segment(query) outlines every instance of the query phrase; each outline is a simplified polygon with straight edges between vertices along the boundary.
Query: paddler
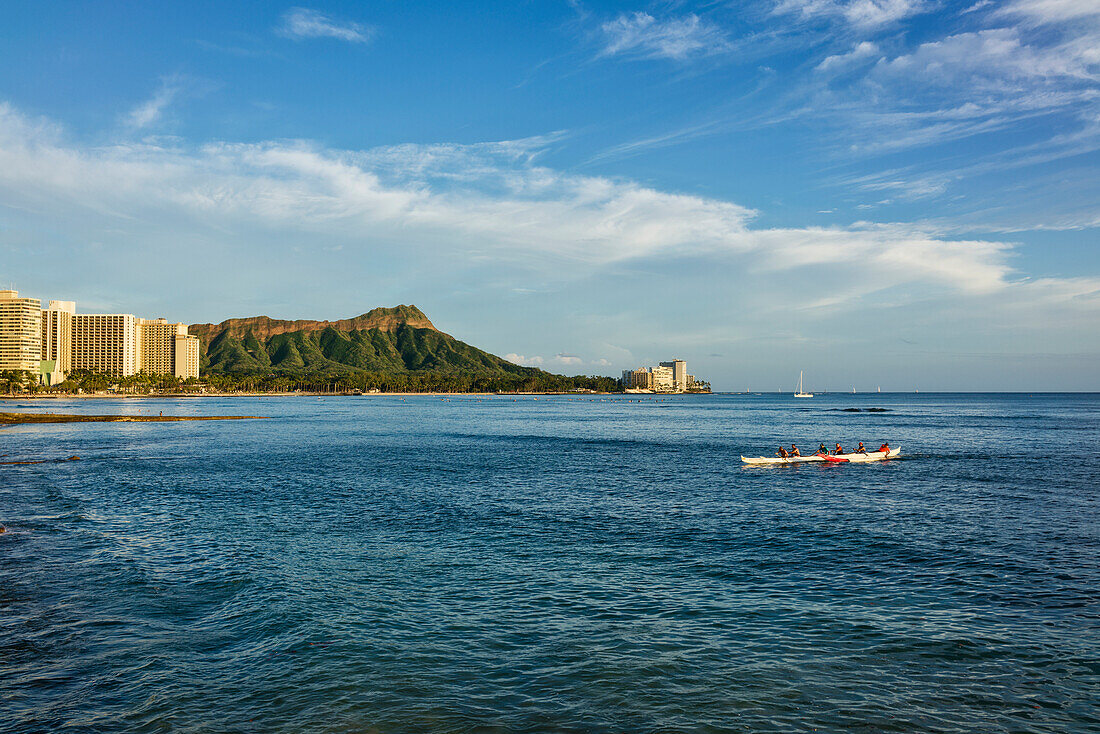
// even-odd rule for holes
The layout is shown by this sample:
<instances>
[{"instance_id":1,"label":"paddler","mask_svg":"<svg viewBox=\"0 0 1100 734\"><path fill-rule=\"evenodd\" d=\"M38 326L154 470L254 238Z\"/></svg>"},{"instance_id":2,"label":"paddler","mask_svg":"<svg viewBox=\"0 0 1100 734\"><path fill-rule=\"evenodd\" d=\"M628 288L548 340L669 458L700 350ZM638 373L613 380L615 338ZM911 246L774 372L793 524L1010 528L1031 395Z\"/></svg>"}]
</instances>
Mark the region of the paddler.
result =
<instances>
[{"instance_id":1,"label":"paddler","mask_svg":"<svg viewBox=\"0 0 1100 734\"><path fill-rule=\"evenodd\" d=\"M843 454L843 450L840 443L836 443L835 448L833 452L834 455L839 455Z\"/></svg>"},{"instance_id":2,"label":"paddler","mask_svg":"<svg viewBox=\"0 0 1100 734\"><path fill-rule=\"evenodd\" d=\"M880 452L882 452L888 456L890 451L890 446L889 448L888 442L884 442L879 449Z\"/></svg>"},{"instance_id":3,"label":"paddler","mask_svg":"<svg viewBox=\"0 0 1100 734\"><path fill-rule=\"evenodd\" d=\"M790 454L793 457L801 457L801 453L797 446L792 443Z\"/></svg>"},{"instance_id":4,"label":"paddler","mask_svg":"<svg viewBox=\"0 0 1100 734\"><path fill-rule=\"evenodd\" d=\"M868 453L865 447L863 442L859 442L858 446L855 452L855 453L859 453L866 454Z\"/></svg>"},{"instance_id":5,"label":"paddler","mask_svg":"<svg viewBox=\"0 0 1100 734\"><path fill-rule=\"evenodd\" d=\"M783 459L788 459L788 453L784 446L780 446L776 455Z\"/></svg>"},{"instance_id":6,"label":"paddler","mask_svg":"<svg viewBox=\"0 0 1100 734\"><path fill-rule=\"evenodd\" d=\"M825 444L822 442L819 447L818 454L823 455L828 455L828 450Z\"/></svg>"}]
</instances>

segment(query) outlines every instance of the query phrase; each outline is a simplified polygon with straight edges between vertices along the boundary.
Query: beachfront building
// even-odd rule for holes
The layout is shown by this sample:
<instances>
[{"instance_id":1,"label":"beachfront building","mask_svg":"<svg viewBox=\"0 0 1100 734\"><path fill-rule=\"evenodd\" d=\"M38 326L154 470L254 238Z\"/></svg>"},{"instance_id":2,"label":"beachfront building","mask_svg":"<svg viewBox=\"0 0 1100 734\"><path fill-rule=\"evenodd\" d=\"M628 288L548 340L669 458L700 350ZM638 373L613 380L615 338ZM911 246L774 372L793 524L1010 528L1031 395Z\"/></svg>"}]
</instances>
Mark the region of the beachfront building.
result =
<instances>
[{"instance_id":1,"label":"beachfront building","mask_svg":"<svg viewBox=\"0 0 1100 734\"><path fill-rule=\"evenodd\" d=\"M696 388L696 382L694 376L687 373L685 360L676 359L668 362L662 362L656 366L622 371L621 383L626 390L661 392L686 392Z\"/></svg>"},{"instance_id":2,"label":"beachfront building","mask_svg":"<svg viewBox=\"0 0 1100 734\"><path fill-rule=\"evenodd\" d=\"M678 392L685 392L688 388L686 366L686 361L679 359L675 359L671 361L658 363L662 367L669 368L672 372L672 390Z\"/></svg>"},{"instance_id":3,"label":"beachfront building","mask_svg":"<svg viewBox=\"0 0 1100 734\"><path fill-rule=\"evenodd\" d=\"M0 290L0 371L23 371L38 375L41 364L42 314L40 301L32 298L20 298L17 290Z\"/></svg>"},{"instance_id":4,"label":"beachfront building","mask_svg":"<svg viewBox=\"0 0 1100 734\"><path fill-rule=\"evenodd\" d=\"M174 376L180 379L199 378L200 342L198 337L186 334L186 326L182 333L177 333L174 338L174 349L173 372Z\"/></svg>"},{"instance_id":5,"label":"beachfront building","mask_svg":"<svg viewBox=\"0 0 1100 734\"><path fill-rule=\"evenodd\" d=\"M137 318L131 314L72 314L72 369L77 370L88 370L106 373L121 377L133 375L139 371L140 361L140 332Z\"/></svg>"},{"instance_id":6,"label":"beachfront building","mask_svg":"<svg viewBox=\"0 0 1100 734\"><path fill-rule=\"evenodd\" d=\"M74 314L72 316L72 369L83 369L107 373L122 377L133 375L139 372L155 375L173 375L182 379L198 376L198 338L187 334L187 326L182 323L170 323L165 318L151 319L139 318L131 314Z\"/></svg>"},{"instance_id":7,"label":"beachfront building","mask_svg":"<svg viewBox=\"0 0 1100 734\"><path fill-rule=\"evenodd\" d=\"M674 373L672 368L662 365L650 368L653 380L653 388L655 392L675 392Z\"/></svg>"},{"instance_id":8,"label":"beachfront building","mask_svg":"<svg viewBox=\"0 0 1100 734\"><path fill-rule=\"evenodd\" d=\"M42 311L41 369L40 378L44 384L53 385L63 381L72 368L72 317L75 312L75 302L50 300L48 308Z\"/></svg>"},{"instance_id":9,"label":"beachfront building","mask_svg":"<svg viewBox=\"0 0 1100 734\"><path fill-rule=\"evenodd\" d=\"M130 314L77 314L75 302L51 300L48 308L42 309L39 299L20 298L16 290L0 290L0 371L19 370L38 375L40 381L48 385L58 385L72 370L88 370L123 377L139 373L173 375L181 379L199 376L199 338L187 334L187 326L182 323L170 323L165 319L143 319Z\"/></svg>"},{"instance_id":10,"label":"beachfront building","mask_svg":"<svg viewBox=\"0 0 1100 734\"><path fill-rule=\"evenodd\" d=\"M170 374L182 379L198 376L198 338L187 334L187 325L180 323L169 323L164 317L155 319L139 319L140 339L140 370L148 374Z\"/></svg>"},{"instance_id":11,"label":"beachfront building","mask_svg":"<svg viewBox=\"0 0 1100 734\"><path fill-rule=\"evenodd\" d=\"M621 383L625 389L649 390L653 390L653 377L651 372L645 368L634 370L623 370Z\"/></svg>"}]
</instances>

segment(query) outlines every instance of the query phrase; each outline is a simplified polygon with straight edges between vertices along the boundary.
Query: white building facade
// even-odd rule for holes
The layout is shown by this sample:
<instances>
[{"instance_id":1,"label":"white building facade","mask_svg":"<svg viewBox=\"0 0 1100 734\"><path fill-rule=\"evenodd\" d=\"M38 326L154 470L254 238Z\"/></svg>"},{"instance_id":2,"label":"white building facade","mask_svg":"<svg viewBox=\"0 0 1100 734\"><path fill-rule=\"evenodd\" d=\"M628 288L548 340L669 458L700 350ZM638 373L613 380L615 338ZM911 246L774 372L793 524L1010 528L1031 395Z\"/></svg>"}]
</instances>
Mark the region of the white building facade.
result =
<instances>
[{"instance_id":1,"label":"white building facade","mask_svg":"<svg viewBox=\"0 0 1100 734\"><path fill-rule=\"evenodd\" d=\"M20 371L38 374L41 366L42 313L40 300L30 298L20 298L17 290L0 290L0 371Z\"/></svg>"},{"instance_id":2,"label":"white building facade","mask_svg":"<svg viewBox=\"0 0 1100 734\"><path fill-rule=\"evenodd\" d=\"M674 360L660 363L656 366L623 371L621 381L624 389L672 393L691 391L695 386L695 378L687 373L686 361L679 359Z\"/></svg>"}]
</instances>

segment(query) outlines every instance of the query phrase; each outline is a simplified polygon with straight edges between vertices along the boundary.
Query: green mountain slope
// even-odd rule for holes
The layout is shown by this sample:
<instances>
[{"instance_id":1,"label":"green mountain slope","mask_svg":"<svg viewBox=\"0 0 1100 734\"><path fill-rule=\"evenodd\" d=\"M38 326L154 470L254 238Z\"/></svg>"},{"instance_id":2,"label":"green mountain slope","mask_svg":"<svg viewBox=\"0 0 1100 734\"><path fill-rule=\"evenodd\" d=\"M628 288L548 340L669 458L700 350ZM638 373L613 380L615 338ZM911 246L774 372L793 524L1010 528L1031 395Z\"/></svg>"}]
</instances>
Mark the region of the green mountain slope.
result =
<instances>
[{"instance_id":1,"label":"green mountain slope","mask_svg":"<svg viewBox=\"0 0 1100 734\"><path fill-rule=\"evenodd\" d=\"M436 329L422 312L414 306L376 309L356 318L338 321L281 321L263 317L227 320L219 324L195 324L188 331L200 338L202 347L201 370L205 373L229 373L267 371L294 373L341 372L368 372L386 374L417 372L465 373L486 376L533 376L543 374L541 370L516 365L458 340Z\"/></svg>"}]
</instances>

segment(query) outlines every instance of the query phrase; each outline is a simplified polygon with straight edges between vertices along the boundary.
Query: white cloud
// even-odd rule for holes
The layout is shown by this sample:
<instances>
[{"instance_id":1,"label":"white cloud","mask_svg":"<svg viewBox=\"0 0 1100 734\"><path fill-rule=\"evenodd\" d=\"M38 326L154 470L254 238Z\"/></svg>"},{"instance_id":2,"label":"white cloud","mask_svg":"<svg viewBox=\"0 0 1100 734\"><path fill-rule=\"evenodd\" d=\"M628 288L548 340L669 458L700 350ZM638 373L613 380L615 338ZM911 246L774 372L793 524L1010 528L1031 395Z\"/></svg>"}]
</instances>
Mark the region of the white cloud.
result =
<instances>
[{"instance_id":1,"label":"white cloud","mask_svg":"<svg viewBox=\"0 0 1100 734\"><path fill-rule=\"evenodd\" d=\"M776 4L775 12L783 14L795 14L807 20L818 19L839 19L859 29L870 29L890 25L926 10L926 4L921 0L782 0Z\"/></svg>"},{"instance_id":2,"label":"white cloud","mask_svg":"<svg viewBox=\"0 0 1100 734\"><path fill-rule=\"evenodd\" d=\"M910 53L879 64L876 73L917 80L922 84L953 85L964 82L994 91L1019 90L1023 84L1063 77L1092 82L1100 78L1096 69L1091 47L1074 43L1040 49L1023 43L1018 30L1009 28L997 28L949 36L939 41L925 43ZM967 86L967 92L972 95L975 87Z\"/></svg>"},{"instance_id":3,"label":"white cloud","mask_svg":"<svg viewBox=\"0 0 1100 734\"><path fill-rule=\"evenodd\" d=\"M604 56L625 55L646 58L684 59L691 56L711 55L728 49L728 43L722 31L693 14L661 21L646 12L637 12L630 14L625 14L603 24L604 46L600 54Z\"/></svg>"},{"instance_id":4,"label":"white cloud","mask_svg":"<svg viewBox=\"0 0 1100 734\"><path fill-rule=\"evenodd\" d=\"M374 33L373 27L350 21L339 21L314 10L298 7L289 10L283 14L280 26L276 29L279 34L289 38L298 39L331 38L352 42L362 43L370 40Z\"/></svg>"},{"instance_id":5,"label":"white cloud","mask_svg":"<svg viewBox=\"0 0 1100 734\"><path fill-rule=\"evenodd\" d=\"M504 355L504 359L515 364L523 366L538 367L544 364L545 361L543 357L539 356L526 356L513 353Z\"/></svg>"},{"instance_id":6,"label":"white cloud","mask_svg":"<svg viewBox=\"0 0 1100 734\"><path fill-rule=\"evenodd\" d=\"M1089 18L1100 18L1100 4L1093 0L1017 0L1005 4L997 14L1022 16L1039 23L1061 23Z\"/></svg>"},{"instance_id":7,"label":"white cloud","mask_svg":"<svg viewBox=\"0 0 1100 734\"><path fill-rule=\"evenodd\" d=\"M854 63L871 57L878 53L878 45L868 41L859 42L849 53L828 56L821 62L817 65L816 69L820 71L826 71L848 67Z\"/></svg>"},{"instance_id":8,"label":"white cloud","mask_svg":"<svg viewBox=\"0 0 1100 734\"><path fill-rule=\"evenodd\" d=\"M180 90L178 81L171 78L163 78L155 94L151 98L140 104L128 113L125 119L128 126L136 129L145 128L161 120L166 109L173 102Z\"/></svg>"},{"instance_id":9,"label":"white cloud","mask_svg":"<svg viewBox=\"0 0 1100 734\"><path fill-rule=\"evenodd\" d=\"M551 362L554 364L564 366L581 366L585 361L580 357L576 355L564 353L558 353L552 358Z\"/></svg>"},{"instance_id":10,"label":"white cloud","mask_svg":"<svg viewBox=\"0 0 1100 734\"><path fill-rule=\"evenodd\" d=\"M1014 292L1022 298L1034 293L1010 265L1011 243L944 239L933 231L903 224L863 224L846 227L754 228L754 211L719 199L661 191L632 181L566 173L534 164L535 140L469 145L403 146L362 151L331 150L302 142L214 143L198 148L145 143L84 147L69 143L55 126L28 118L0 104L0 198L11 208L89 238L118 238L118 232L137 228L134 245L145 257L156 256L157 248L145 233L154 232L165 241L166 252L199 233L225 244L262 248L265 257L277 259L277 242L291 234L318 247L342 245L341 262L352 263L399 249L413 259L457 263L484 262L560 279L589 276L602 268L641 261L707 259L715 269L792 284L791 298L819 302L848 292L851 283L873 284L874 290L915 289L975 298ZM1043 299L1081 299L1080 290L1047 288ZM576 366L585 363L580 356L561 352L545 363ZM509 354L516 363L541 364L538 357Z\"/></svg>"}]
</instances>

